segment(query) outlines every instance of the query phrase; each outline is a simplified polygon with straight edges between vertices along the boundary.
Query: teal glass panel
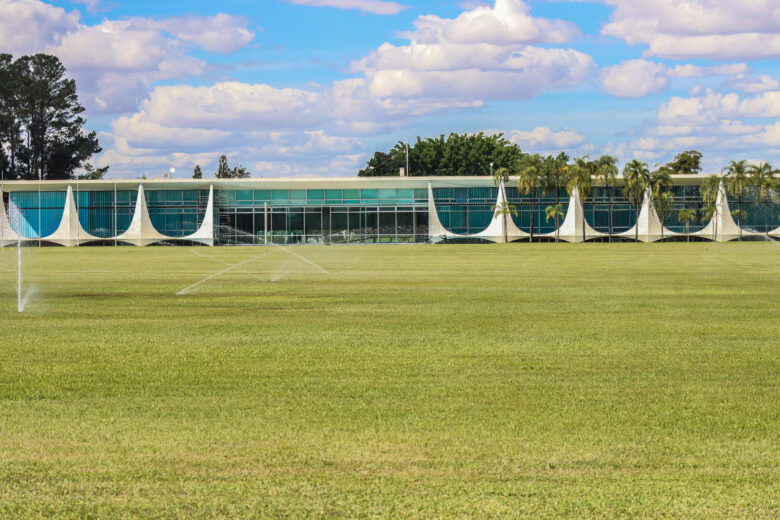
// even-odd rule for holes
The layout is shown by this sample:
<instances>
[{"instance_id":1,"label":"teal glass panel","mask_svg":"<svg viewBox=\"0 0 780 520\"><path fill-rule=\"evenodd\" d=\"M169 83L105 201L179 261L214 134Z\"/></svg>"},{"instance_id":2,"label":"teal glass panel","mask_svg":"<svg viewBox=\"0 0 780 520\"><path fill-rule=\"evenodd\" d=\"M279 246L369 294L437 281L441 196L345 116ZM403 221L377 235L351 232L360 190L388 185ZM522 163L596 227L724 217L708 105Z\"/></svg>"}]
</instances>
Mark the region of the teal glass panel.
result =
<instances>
[{"instance_id":1,"label":"teal glass panel","mask_svg":"<svg viewBox=\"0 0 780 520\"><path fill-rule=\"evenodd\" d=\"M343 192L343 203L348 204L359 204L361 199L360 190L354 189L344 189Z\"/></svg>"},{"instance_id":2,"label":"teal glass panel","mask_svg":"<svg viewBox=\"0 0 780 520\"><path fill-rule=\"evenodd\" d=\"M307 191L307 199L309 204L316 203L321 203L325 200L325 195L324 190L317 190L311 189Z\"/></svg>"},{"instance_id":3,"label":"teal glass panel","mask_svg":"<svg viewBox=\"0 0 780 520\"><path fill-rule=\"evenodd\" d=\"M292 203L299 204L305 204L307 199L307 190L290 190L289 195L290 201L292 205Z\"/></svg>"},{"instance_id":4,"label":"teal glass panel","mask_svg":"<svg viewBox=\"0 0 780 520\"><path fill-rule=\"evenodd\" d=\"M396 189L380 189L378 191L379 199L380 203L387 204L387 203L394 204L396 197Z\"/></svg>"},{"instance_id":5,"label":"teal glass panel","mask_svg":"<svg viewBox=\"0 0 780 520\"><path fill-rule=\"evenodd\" d=\"M427 202L428 200L428 190L424 188L415 188L414 191L414 196L415 202Z\"/></svg>"},{"instance_id":6,"label":"teal glass panel","mask_svg":"<svg viewBox=\"0 0 780 520\"><path fill-rule=\"evenodd\" d=\"M414 189L397 189L396 192L397 202L400 204L409 204L414 202Z\"/></svg>"},{"instance_id":7,"label":"teal glass panel","mask_svg":"<svg viewBox=\"0 0 780 520\"><path fill-rule=\"evenodd\" d=\"M489 187L473 187L468 189L468 198L471 203L475 202L488 203L496 201L493 197L492 189ZM508 189L507 194L511 201L510 193Z\"/></svg>"},{"instance_id":8,"label":"teal glass panel","mask_svg":"<svg viewBox=\"0 0 780 520\"><path fill-rule=\"evenodd\" d=\"M236 193L236 197L235 206L241 208L250 208L254 206L253 197L253 190L239 190L234 193Z\"/></svg>"},{"instance_id":9,"label":"teal glass panel","mask_svg":"<svg viewBox=\"0 0 780 520\"><path fill-rule=\"evenodd\" d=\"M94 236L102 238L110 238L118 234L115 230L116 212L118 205L114 204L114 191L88 192L78 191L75 198L80 223L86 232Z\"/></svg>"},{"instance_id":10,"label":"teal glass panel","mask_svg":"<svg viewBox=\"0 0 780 520\"><path fill-rule=\"evenodd\" d=\"M254 200L256 201L263 202L267 202L271 201L271 191L269 190L255 190L254 193Z\"/></svg>"},{"instance_id":11,"label":"teal glass panel","mask_svg":"<svg viewBox=\"0 0 780 520\"><path fill-rule=\"evenodd\" d=\"M62 219L64 208L66 192L11 192L9 196L8 218L14 231L26 238L44 238L56 231Z\"/></svg>"},{"instance_id":12,"label":"teal glass panel","mask_svg":"<svg viewBox=\"0 0 780 520\"><path fill-rule=\"evenodd\" d=\"M361 189L361 202L366 203L376 203L378 194L376 189Z\"/></svg>"},{"instance_id":13,"label":"teal glass panel","mask_svg":"<svg viewBox=\"0 0 780 520\"><path fill-rule=\"evenodd\" d=\"M202 198L198 191L168 190L155 190L145 192L150 220L157 231L167 236L179 237L194 233L205 215L205 200L202 209L200 203ZM221 202L228 198L231 205L251 205L252 201L236 201L237 192L233 191L220 192ZM251 197L251 190L248 195ZM245 197L247 192L243 192Z\"/></svg>"},{"instance_id":14,"label":"teal glass panel","mask_svg":"<svg viewBox=\"0 0 780 520\"><path fill-rule=\"evenodd\" d=\"M288 190L272 190L272 202L276 204L287 204L289 200L289 194Z\"/></svg>"},{"instance_id":15,"label":"teal glass panel","mask_svg":"<svg viewBox=\"0 0 780 520\"><path fill-rule=\"evenodd\" d=\"M326 193L326 202L329 204L338 204L342 203L342 190L338 189L327 189L325 195Z\"/></svg>"}]
</instances>

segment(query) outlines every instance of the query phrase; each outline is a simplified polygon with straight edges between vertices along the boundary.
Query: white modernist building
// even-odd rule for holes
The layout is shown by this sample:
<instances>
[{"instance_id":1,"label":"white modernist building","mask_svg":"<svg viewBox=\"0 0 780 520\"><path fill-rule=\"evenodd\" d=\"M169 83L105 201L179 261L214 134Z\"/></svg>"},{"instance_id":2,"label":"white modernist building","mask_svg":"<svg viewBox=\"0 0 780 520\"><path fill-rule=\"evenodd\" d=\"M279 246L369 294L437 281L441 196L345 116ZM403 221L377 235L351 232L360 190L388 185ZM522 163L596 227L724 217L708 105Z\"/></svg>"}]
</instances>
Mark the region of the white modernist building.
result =
<instances>
[{"instance_id":1,"label":"white modernist building","mask_svg":"<svg viewBox=\"0 0 780 520\"><path fill-rule=\"evenodd\" d=\"M742 202L742 228L731 214L736 203L722 186L713 207L707 213L698 191L705 177L693 175L673 178L674 206L661 221L649 191L638 210L622 196L622 179L613 187L596 186L585 201L576 190L571 192L520 194L513 178L495 187L487 177L314 178L292 179L60 181L17 181L0 183L0 247L20 243L54 244L68 247L95 244L121 244L138 245L192 243L207 245L229 244L374 243L477 241L502 242L556 239L568 242L611 240L651 242L662 240L709 240L721 242L739 239L780 238L780 205L774 202L756 203L747 198ZM559 203L566 213L558 221L545 218L545 208ZM679 209L695 209L696 221L683 224L676 215ZM513 215L496 215L495 207L511 207Z\"/></svg>"}]
</instances>

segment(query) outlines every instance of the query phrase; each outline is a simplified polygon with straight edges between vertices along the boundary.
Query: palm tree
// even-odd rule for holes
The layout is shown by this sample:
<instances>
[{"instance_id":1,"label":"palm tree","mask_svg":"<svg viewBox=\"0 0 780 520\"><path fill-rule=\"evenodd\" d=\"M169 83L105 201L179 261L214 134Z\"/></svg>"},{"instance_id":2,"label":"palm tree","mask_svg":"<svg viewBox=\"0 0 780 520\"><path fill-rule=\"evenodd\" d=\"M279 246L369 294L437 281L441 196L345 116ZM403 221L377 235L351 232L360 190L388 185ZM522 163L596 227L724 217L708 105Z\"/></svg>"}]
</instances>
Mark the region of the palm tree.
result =
<instances>
[{"instance_id":1,"label":"palm tree","mask_svg":"<svg viewBox=\"0 0 780 520\"><path fill-rule=\"evenodd\" d=\"M705 207L705 218L714 219L713 231L714 233L714 240L717 240L718 229L717 226L718 209L717 204L717 200L721 184L721 179L718 175L714 174L707 178L700 188L701 197Z\"/></svg>"},{"instance_id":2,"label":"palm tree","mask_svg":"<svg viewBox=\"0 0 780 520\"><path fill-rule=\"evenodd\" d=\"M597 161L595 173L595 178L604 184L608 200L608 229L609 241L612 242L613 221L612 208L611 186L615 184L618 173L617 159L608 155L604 155Z\"/></svg>"},{"instance_id":3,"label":"palm tree","mask_svg":"<svg viewBox=\"0 0 780 520\"><path fill-rule=\"evenodd\" d=\"M747 172L748 165L746 160L731 161L729 165L722 170L725 174L726 187L731 195L737 197L738 201L738 209L735 213L738 219L739 235L739 240L742 241L742 218L744 214L742 210L742 199L750 184L750 179Z\"/></svg>"},{"instance_id":4,"label":"palm tree","mask_svg":"<svg viewBox=\"0 0 780 520\"><path fill-rule=\"evenodd\" d=\"M696 210L693 208L683 208L678 211L677 216L678 221L684 222L685 226L685 232L687 236L687 242L690 242L690 222L695 221L696 219Z\"/></svg>"},{"instance_id":5,"label":"palm tree","mask_svg":"<svg viewBox=\"0 0 780 520\"><path fill-rule=\"evenodd\" d=\"M635 207L635 240L638 241L638 218L641 205L650 181L650 172L647 164L635 159L624 166L623 175L625 179L624 194Z\"/></svg>"},{"instance_id":6,"label":"palm tree","mask_svg":"<svg viewBox=\"0 0 780 520\"><path fill-rule=\"evenodd\" d=\"M511 205L506 201L502 201L501 203L492 207L492 211L494 211L494 219L501 216L503 220L502 224L503 226L503 235L504 243L508 243L507 215L511 215L516 217L518 213L515 206Z\"/></svg>"},{"instance_id":7,"label":"palm tree","mask_svg":"<svg viewBox=\"0 0 780 520\"><path fill-rule=\"evenodd\" d=\"M749 167L750 180L752 185L756 191L755 204L764 204L765 210L765 233L768 237L769 229L769 204L780 201L777 190L778 186L774 177L776 173L768 163L763 163L759 165L753 165Z\"/></svg>"},{"instance_id":8,"label":"palm tree","mask_svg":"<svg viewBox=\"0 0 780 520\"><path fill-rule=\"evenodd\" d=\"M652 172L650 179L652 202L661 222L661 240L664 239L665 216L672 209L674 202L673 194L667 190L672 184L672 170L666 166L661 166Z\"/></svg>"},{"instance_id":9,"label":"palm tree","mask_svg":"<svg viewBox=\"0 0 780 520\"><path fill-rule=\"evenodd\" d=\"M556 201L556 205L560 206L560 189L565 186L569 169L568 162L569 158L567 154L560 152L557 157L548 156L543 163L544 193L554 190ZM559 215L555 215L555 242L559 243Z\"/></svg>"},{"instance_id":10,"label":"palm tree","mask_svg":"<svg viewBox=\"0 0 780 520\"><path fill-rule=\"evenodd\" d=\"M493 174L493 181L495 186L499 186L506 183L509 177L509 170L506 168L498 168Z\"/></svg>"},{"instance_id":11,"label":"palm tree","mask_svg":"<svg viewBox=\"0 0 780 520\"><path fill-rule=\"evenodd\" d=\"M500 206L493 206L493 210L496 211L495 218L499 215L497 208L501 208L502 224L503 233L505 238L505 243L507 240L508 231L507 224L507 214L511 213L516 216L517 214L515 207L510 205L506 201L505 191L503 194L504 203L503 201ZM505 183L508 181L509 175L509 170L506 168L500 168L493 174L493 183L497 186L499 191L503 191ZM511 211L507 209L511 207Z\"/></svg>"},{"instance_id":12,"label":"palm tree","mask_svg":"<svg viewBox=\"0 0 780 520\"><path fill-rule=\"evenodd\" d=\"M535 209L537 188L542 185L543 181L541 174L542 169L541 158L539 155L533 155L528 158L528 162L519 171L519 177L517 183L518 191L524 195L530 195L530 242L533 243L535 222Z\"/></svg>"},{"instance_id":13,"label":"palm tree","mask_svg":"<svg viewBox=\"0 0 780 520\"><path fill-rule=\"evenodd\" d=\"M576 189L579 194L583 212L582 219L582 229L583 243L586 239L585 201L592 193L592 173L595 168L595 163L587 161L588 155L575 159L574 163L568 172L568 176L566 188L571 197Z\"/></svg>"},{"instance_id":14,"label":"palm tree","mask_svg":"<svg viewBox=\"0 0 780 520\"><path fill-rule=\"evenodd\" d=\"M661 223L661 240L663 241L664 237L665 221L665 215L672 211L674 206L674 197L673 193L667 191L661 193L658 195L653 197L653 202L656 212L659 216Z\"/></svg>"},{"instance_id":15,"label":"palm tree","mask_svg":"<svg viewBox=\"0 0 780 520\"><path fill-rule=\"evenodd\" d=\"M564 216L564 213L562 209L562 205L560 202L552 206L553 205L545 207L546 223L553 217L557 223L559 218ZM556 232L556 244L558 241L558 236Z\"/></svg>"}]
</instances>

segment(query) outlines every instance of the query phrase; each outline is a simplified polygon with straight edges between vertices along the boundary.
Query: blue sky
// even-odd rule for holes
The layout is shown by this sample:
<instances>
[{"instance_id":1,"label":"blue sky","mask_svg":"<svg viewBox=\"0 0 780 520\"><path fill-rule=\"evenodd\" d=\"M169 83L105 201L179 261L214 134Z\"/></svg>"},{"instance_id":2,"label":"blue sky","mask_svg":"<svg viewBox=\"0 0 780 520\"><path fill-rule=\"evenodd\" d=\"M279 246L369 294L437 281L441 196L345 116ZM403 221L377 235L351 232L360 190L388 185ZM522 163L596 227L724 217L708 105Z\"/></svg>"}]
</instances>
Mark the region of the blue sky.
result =
<instances>
[{"instance_id":1,"label":"blue sky","mask_svg":"<svg viewBox=\"0 0 780 520\"><path fill-rule=\"evenodd\" d=\"M614 154L623 162L636 157L656 165L691 147L703 151L707 170L717 171L731 158L780 162L780 10L772 0L688 0L608 0L589 2L499 0L491 1L282 0L158 1L86 0L74 1L8 0L0 1L0 51L15 54L46 52L58 55L78 83L91 128L99 131L104 151L94 162L111 166L111 177L153 176L174 167L185 176L197 162L209 174L222 152L257 176L354 175L374 150L390 148L396 141L453 132L501 131L525 150L538 153Z\"/></svg>"}]
</instances>

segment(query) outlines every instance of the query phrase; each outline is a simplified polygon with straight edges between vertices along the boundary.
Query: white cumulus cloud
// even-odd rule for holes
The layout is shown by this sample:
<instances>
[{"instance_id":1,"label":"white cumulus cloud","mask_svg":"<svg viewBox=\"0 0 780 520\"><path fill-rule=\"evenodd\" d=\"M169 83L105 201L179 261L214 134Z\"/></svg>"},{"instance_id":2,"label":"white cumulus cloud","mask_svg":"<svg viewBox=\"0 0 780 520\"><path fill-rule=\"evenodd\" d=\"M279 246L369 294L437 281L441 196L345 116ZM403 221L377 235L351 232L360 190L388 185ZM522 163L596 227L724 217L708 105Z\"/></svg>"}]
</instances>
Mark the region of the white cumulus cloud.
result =
<instances>
[{"instance_id":1,"label":"white cumulus cloud","mask_svg":"<svg viewBox=\"0 0 780 520\"><path fill-rule=\"evenodd\" d=\"M524 150L539 152L564 151L574 149L586 143L588 138L576 130L566 128L556 131L544 126L540 126L530 131L526 131L514 129L506 132L502 132L509 141L519 146ZM495 134L501 132L497 130L485 130L484 134Z\"/></svg>"},{"instance_id":2,"label":"white cumulus cloud","mask_svg":"<svg viewBox=\"0 0 780 520\"><path fill-rule=\"evenodd\" d=\"M494 7L480 6L453 19L425 16L418 18L413 32L403 34L409 41L408 45L398 46L386 43L351 65L353 70L366 75L372 95L382 98L448 99L480 103L490 100L507 99L530 99L549 89L568 89L579 85L592 74L596 66L590 56L573 49L539 47L530 43L561 43L577 35L576 29L567 22L530 17L528 6L519 0L496 0Z\"/></svg>"},{"instance_id":3,"label":"white cumulus cloud","mask_svg":"<svg viewBox=\"0 0 780 520\"><path fill-rule=\"evenodd\" d=\"M184 79L204 74L207 63L190 55L189 50L193 45L212 52L232 52L249 43L255 37L244 17L219 14L212 16L190 16L156 19L135 17L117 20L106 19L95 25L82 24L78 11L69 12L37 0L1 0L0 5L0 49L15 54L44 52L58 56L79 85L81 99L91 114L113 114L133 111L155 82L170 79Z\"/></svg>"},{"instance_id":4,"label":"white cumulus cloud","mask_svg":"<svg viewBox=\"0 0 780 520\"><path fill-rule=\"evenodd\" d=\"M741 75L749 71L749 67L744 63L727 64L715 66L698 66L690 64L679 65L668 67L660 63L642 59L635 59L602 69L599 74L599 80L605 91L618 97L629 98L638 98L667 90L670 84L670 78L689 78L726 75Z\"/></svg>"},{"instance_id":5,"label":"white cumulus cloud","mask_svg":"<svg viewBox=\"0 0 780 520\"><path fill-rule=\"evenodd\" d=\"M647 55L678 59L738 59L742 60L774 58L780 57L780 8L775 0L602 0L615 8L609 22L601 29L604 34L622 39L631 45L644 44L648 46Z\"/></svg>"},{"instance_id":6,"label":"white cumulus cloud","mask_svg":"<svg viewBox=\"0 0 780 520\"><path fill-rule=\"evenodd\" d=\"M664 65L641 59L625 61L618 65L605 68L600 72L599 80L606 91L615 96L627 98L637 98L666 90L669 85L667 70Z\"/></svg>"}]
</instances>

